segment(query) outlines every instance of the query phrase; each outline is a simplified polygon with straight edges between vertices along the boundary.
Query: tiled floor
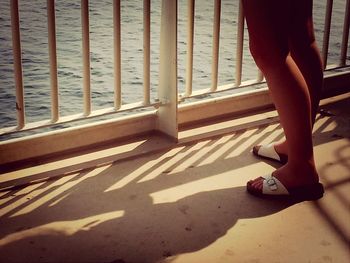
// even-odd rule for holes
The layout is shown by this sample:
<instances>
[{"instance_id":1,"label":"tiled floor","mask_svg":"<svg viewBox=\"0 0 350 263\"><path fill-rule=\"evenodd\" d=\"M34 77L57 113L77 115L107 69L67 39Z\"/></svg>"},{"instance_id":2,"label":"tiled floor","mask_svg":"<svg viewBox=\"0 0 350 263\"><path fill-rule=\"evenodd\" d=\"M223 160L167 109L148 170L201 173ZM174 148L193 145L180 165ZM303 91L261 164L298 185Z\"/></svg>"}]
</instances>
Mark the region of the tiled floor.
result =
<instances>
[{"instance_id":1,"label":"tiled floor","mask_svg":"<svg viewBox=\"0 0 350 263\"><path fill-rule=\"evenodd\" d=\"M91 168L64 176L55 180L45 181L22 188L0 192L0 262L174 262L178 263L247 262L350 262L349 242L350 231L350 101L348 98L321 107L331 112L318 117L314 132L315 152L318 170L326 189L325 197L318 201L294 204L283 201L262 200L246 194L245 185L247 180L272 172L277 166L273 163L259 160L252 156L251 149L253 145L270 142L282 138L282 130L278 123L266 124L228 133L224 135L187 142L171 148L105 165L96 163Z\"/></svg>"}]
</instances>

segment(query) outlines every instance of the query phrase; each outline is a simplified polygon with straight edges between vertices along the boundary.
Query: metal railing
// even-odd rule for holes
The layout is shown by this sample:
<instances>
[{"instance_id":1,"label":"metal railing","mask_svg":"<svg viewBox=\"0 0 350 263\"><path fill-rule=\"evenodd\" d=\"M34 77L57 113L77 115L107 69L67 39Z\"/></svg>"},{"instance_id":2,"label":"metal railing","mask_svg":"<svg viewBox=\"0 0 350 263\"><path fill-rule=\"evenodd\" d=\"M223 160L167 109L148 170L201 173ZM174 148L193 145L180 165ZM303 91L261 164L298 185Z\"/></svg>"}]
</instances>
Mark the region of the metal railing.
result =
<instances>
[{"instance_id":1,"label":"metal railing","mask_svg":"<svg viewBox=\"0 0 350 263\"><path fill-rule=\"evenodd\" d=\"M333 6L333 0L327 0L327 5L325 18L324 29L323 43L322 50L322 56L325 69L327 67L327 63L329 47L331 27L332 14ZM349 31L349 26L350 20L349 16L350 10L350 1L347 0L346 2L343 29L341 46L341 50L339 62L338 67L342 67L346 65L346 57L348 45Z\"/></svg>"},{"instance_id":2,"label":"metal railing","mask_svg":"<svg viewBox=\"0 0 350 263\"><path fill-rule=\"evenodd\" d=\"M192 89L193 59L193 52L194 24L195 4L195 0L188 0L188 21L187 30L188 34L187 39L187 55L186 78L186 92L181 96L184 98L206 94L209 92L214 92L218 91L218 72L219 60L220 38L220 28L221 6L222 5L221 0L214 0L214 8L213 31L212 60L212 70L211 85L210 89L202 89L193 93ZM237 23L237 40L236 53L235 76L235 81L234 86L239 87L242 83L242 71L243 57L244 35L244 19L242 3L239 0L239 7ZM261 82L263 79L260 71L257 82ZM252 84L251 80L248 84Z\"/></svg>"},{"instance_id":3,"label":"metal railing","mask_svg":"<svg viewBox=\"0 0 350 263\"><path fill-rule=\"evenodd\" d=\"M235 83L223 86L218 86L218 74L219 56L220 22L221 0L214 0L213 38L212 65L211 88L209 89L196 90L196 92L192 91L193 54L194 15L195 11L195 0L188 0L188 21L187 30L188 34L187 39L187 56L186 79L186 92L182 96L184 98L206 94L214 92L227 90L245 85L251 85L258 84L264 81L264 77L261 71L258 68L257 78L248 81L242 82L242 70L243 58L244 40L245 20L244 18L242 2L239 0L239 8L237 22L237 31L236 36L237 40L236 51L235 76ZM324 29L322 47L322 57L325 69L329 70L346 66L346 58L348 45L350 13L350 1L348 0L346 2L342 35L341 49L339 63L330 65L327 62L329 51L329 47L331 28L333 4L333 0L327 0L324 24Z\"/></svg>"},{"instance_id":4,"label":"metal railing","mask_svg":"<svg viewBox=\"0 0 350 263\"><path fill-rule=\"evenodd\" d=\"M144 31L143 38L144 69L143 96L143 101L126 104L122 105L121 92L122 94L121 75L121 21L120 0L113 0L113 18L114 40L114 107L92 111L91 102L91 78L90 51L89 0L81 0L82 53L83 69L83 111L82 113L61 117L60 112L59 95L57 58L56 37L56 27L55 0L47 0L48 45L50 74L51 98L51 120L46 120L33 123L27 123L26 119L24 97L24 90L22 62L22 54L20 32L19 0L10 0L12 37L14 73L16 96L17 126L4 128L0 129L0 135L40 128L58 124L96 117L150 106L157 107L159 102L150 103L150 30L151 0L144 0L143 19L143 27Z\"/></svg>"},{"instance_id":5,"label":"metal railing","mask_svg":"<svg viewBox=\"0 0 350 263\"><path fill-rule=\"evenodd\" d=\"M112 107L93 111L91 105L90 38L89 15L89 0L81 0L82 42L83 74L83 113L67 116L60 116L60 105L57 64L56 29L55 0L47 0L48 45L51 94L51 119L27 124L24 97L24 90L22 66L22 57L18 0L11 0L11 16L14 72L16 95L17 127L0 128L0 134L9 134L20 131L24 131L79 120L125 111L148 107L158 108L168 102L164 95L165 90L160 90L155 100L151 103L150 94L150 44L151 30L150 26L151 14L151 0L143 0L143 101L123 105L121 97L122 90L121 73L121 7L120 0L113 0L114 60L114 106ZM194 49L195 0L188 0L187 15L187 39L186 82L185 92L179 96L182 100L200 95L229 90L235 88L260 83L264 80L262 73L258 70L256 79L242 82L242 72L245 22L241 2L239 6L236 37L237 39L235 69L235 83L218 87L218 75L220 40L220 20L222 0L214 0L212 60L211 68L212 72L210 88L200 89L194 92L192 89ZM340 57L339 64L330 67L345 67L348 46L350 13L350 0L346 0L346 9L344 19ZM325 18L322 55L326 67L327 63L331 24L333 0L328 0ZM174 2L177 9L177 0L162 0L163 4L162 11L162 16L172 4L167 2ZM160 80L168 74L164 68L160 67ZM162 28L166 22L164 18L161 23ZM160 56L167 54L167 50L165 53L160 52ZM174 39L176 46L176 35Z\"/></svg>"}]
</instances>

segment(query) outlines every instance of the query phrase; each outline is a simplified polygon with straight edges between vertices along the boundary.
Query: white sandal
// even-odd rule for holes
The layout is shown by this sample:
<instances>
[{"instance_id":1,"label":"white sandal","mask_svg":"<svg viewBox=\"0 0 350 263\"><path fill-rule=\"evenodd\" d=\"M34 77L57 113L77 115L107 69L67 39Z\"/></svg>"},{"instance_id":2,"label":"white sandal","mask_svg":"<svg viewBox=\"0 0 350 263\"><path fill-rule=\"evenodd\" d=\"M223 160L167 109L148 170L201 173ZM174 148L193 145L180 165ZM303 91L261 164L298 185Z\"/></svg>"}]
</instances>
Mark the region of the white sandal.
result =
<instances>
[{"instance_id":1,"label":"white sandal","mask_svg":"<svg viewBox=\"0 0 350 263\"><path fill-rule=\"evenodd\" d=\"M277 153L275 149L274 144L270 143L272 144L255 146L253 148L253 154L257 156L258 157L267 159L279 162L279 163L283 164L287 163L288 159L287 155Z\"/></svg>"},{"instance_id":2,"label":"white sandal","mask_svg":"<svg viewBox=\"0 0 350 263\"><path fill-rule=\"evenodd\" d=\"M265 177L262 177L263 185L262 189L258 189L252 186L253 181L252 180L247 183L247 190L250 194L261 197L282 198L280 197L286 198L285 197L299 201L316 200L322 197L324 193L324 189L322 183L316 183L308 185L303 186L295 187L288 189L275 177L273 175L269 175Z\"/></svg>"}]
</instances>

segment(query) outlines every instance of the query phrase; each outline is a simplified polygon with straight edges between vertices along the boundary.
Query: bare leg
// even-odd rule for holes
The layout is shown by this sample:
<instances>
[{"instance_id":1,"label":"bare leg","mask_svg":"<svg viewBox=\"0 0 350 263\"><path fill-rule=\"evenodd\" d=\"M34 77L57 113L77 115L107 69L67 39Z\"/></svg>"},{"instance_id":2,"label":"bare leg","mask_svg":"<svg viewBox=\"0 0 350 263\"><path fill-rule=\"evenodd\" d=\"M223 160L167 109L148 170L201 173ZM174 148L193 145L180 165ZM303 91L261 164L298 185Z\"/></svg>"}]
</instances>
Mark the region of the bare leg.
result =
<instances>
[{"instance_id":1,"label":"bare leg","mask_svg":"<svg viewBox=\"0 0 350 263\"><path fill-rule=\"evenodd\" d=\"M294 15L294 18L291 23L289 39L289 44L293 60L295 61L305 80L308 88L308 92L311 100L312 123L314 124L319 104L323 83L323 69L320 54L316 42L314 32L312 16L312 0L296 0L292 2ZM277 152L287 154L287 146L286 141L283 141L274 145Z\"/></svg>"},{"instance_id":2,"label":"bare leg","mask_svg":"<svg viewBox=\"0 0 350 263\"><path fill-rule=\"evenodd\" d=\"M288 144L288 163L284 166L274 172L274 174L287 188L297 186L314 183L318 181L318 176L315 167L313 154L312 135L312 124L311 101L307 83L296 63L290 54L289 45L289 37L291 25L292 13L290 9L292 5L290 1L270 0L266 1L256 0L243 0L244 8L248 26L251 52L258 66L265 75L271 95L279 115L280 119ZM256 180L253 186L260 189L262 186L262 180Z\"/></svg>"},{"instance_id":3,"label":"bare leg","mask_svg":"<svg viewBox=\"0 0 350 263\"><path fill-rule=\"evenodd\" d=\"M293 2L294 6L297 2L305 7L297 9L294 15L298 18L293 23L291 28L290 41L291 54L298 67L301 71L304 78L307 84L311 100L312 120L314 123L319 104L323 83L323 69L320 55L315 38L314 34L312 18L312 0L296 0Z\"/></svg>"}]
</instances>

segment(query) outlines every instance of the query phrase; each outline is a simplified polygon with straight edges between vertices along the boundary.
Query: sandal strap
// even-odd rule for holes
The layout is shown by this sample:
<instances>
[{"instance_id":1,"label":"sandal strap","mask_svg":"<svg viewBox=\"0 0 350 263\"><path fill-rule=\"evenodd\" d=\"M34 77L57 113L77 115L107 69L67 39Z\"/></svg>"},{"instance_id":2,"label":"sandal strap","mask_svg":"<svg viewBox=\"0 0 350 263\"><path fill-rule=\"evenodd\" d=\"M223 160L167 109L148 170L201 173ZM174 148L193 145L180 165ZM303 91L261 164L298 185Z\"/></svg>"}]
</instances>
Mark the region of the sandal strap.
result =
<instances>
[{"instance_id":1,"label":"sandal strap","mask_svg":"<svg viewBox=\"0 0 350 263\"><path fill-rule=\"evenodd\" d=\"M281 159L279 155L276 151L274 147L274 143L273 145L272 143L267 145L262 145L259 147L258 154L262 156L266 157L280 161L281 161Z\"/></svg>"},{"instance_id":2,"label":"sandal strap","mask_svg":"<svg viewBox=\"0 0 350 263\"><path fill-rule=\"evenodd\" d=\"M285 186L275 177L273 175L269 175L268 177L267 175L263 181L263 187L262 192L263 194L274 195L289 195L289 193Z\"/></svg>"}]
</instances>

